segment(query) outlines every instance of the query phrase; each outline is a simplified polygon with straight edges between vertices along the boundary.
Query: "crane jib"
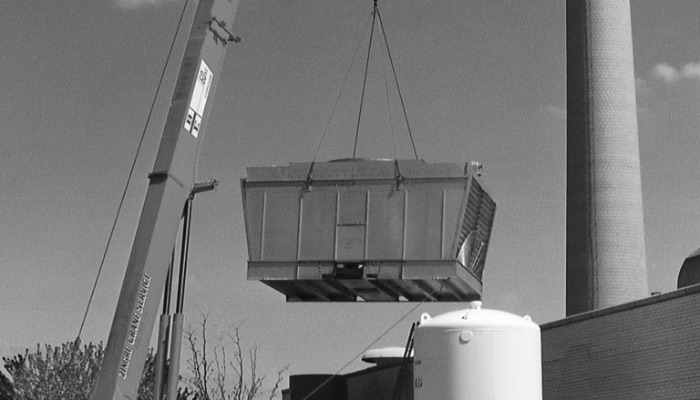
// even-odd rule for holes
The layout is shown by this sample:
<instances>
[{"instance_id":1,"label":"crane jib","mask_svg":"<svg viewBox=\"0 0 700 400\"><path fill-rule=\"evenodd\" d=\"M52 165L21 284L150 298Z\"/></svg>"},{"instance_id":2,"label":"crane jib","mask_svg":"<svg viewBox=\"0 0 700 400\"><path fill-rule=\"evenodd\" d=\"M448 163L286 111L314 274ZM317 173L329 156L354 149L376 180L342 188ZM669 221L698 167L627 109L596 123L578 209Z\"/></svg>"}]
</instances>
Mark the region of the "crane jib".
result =
<instances>
[{"instance_id":1,"label":"crane jib","mask_svg":"<svg viewBox=\"0 0 700 400\"><path fill-rule=\"evenodd\" d=\"M194 11L177 81L172 86L172 99L153 169L149 176L149 183L128 262L97 381L91 394L91 400L136 400L140 381L168 272L186 202L195 189L195 168L211 103L221 71L227 42L237 40L227 29L232 25L238 0L199 0Z\"/></svg>"}]
</instances>

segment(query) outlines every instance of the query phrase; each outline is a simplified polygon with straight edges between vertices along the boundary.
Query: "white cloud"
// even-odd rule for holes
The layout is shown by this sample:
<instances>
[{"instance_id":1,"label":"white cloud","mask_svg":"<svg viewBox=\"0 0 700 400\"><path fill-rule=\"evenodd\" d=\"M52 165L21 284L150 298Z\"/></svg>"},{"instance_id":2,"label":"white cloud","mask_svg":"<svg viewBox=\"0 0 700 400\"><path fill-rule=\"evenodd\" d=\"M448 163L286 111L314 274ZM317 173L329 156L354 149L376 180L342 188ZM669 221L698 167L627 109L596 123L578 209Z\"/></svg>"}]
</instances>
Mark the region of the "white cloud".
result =
<instances>
[{"instance_id":1,"label":"white cloud","mask_svg":"<svg viewBox=\"0 0 700 400\"><path fill-rule=\"evenodd\" d=\"M132 9L137 8L142 6L151 5L149 6L157 5L165 3L172 3L178 0L114 0L117 7L124 9Z\"/></svg>"},{"instance_id":2,"label":"white cloud","mask_svg":"<svg viewBox=\"0 0 700 400\"><path fill-rule=\"evenodd\" d=\"M696 63L689 63L684 66L681 72L682 77L687 79L691 79L700 80L700 62Z\"/></svg>"},{"instance_id":3,"label":"white cloud","mask_svg":"<svg viewBox=\"0 0 700 400\"><path fill-rule=\"evenodd\" d=\"M682 80L693 80L700 81L700 62L695 63L688 63L677 69L667 63L663 63L656 65L653 69L653 74L655 78L662 81L667 84L672 84Z\"/></svg>"},{"instance_id":4,"label":"white cloud","mask_svg":"<svg viewBox=\"0 0 700 400\"><path fill-rule=\"evenodd\" d=\"M679 80L679 75L678 71L667 63L663 63L654 67L653 72L655 77L662 80L667 83L673 83Z\"/></svg>"}]
</instances>

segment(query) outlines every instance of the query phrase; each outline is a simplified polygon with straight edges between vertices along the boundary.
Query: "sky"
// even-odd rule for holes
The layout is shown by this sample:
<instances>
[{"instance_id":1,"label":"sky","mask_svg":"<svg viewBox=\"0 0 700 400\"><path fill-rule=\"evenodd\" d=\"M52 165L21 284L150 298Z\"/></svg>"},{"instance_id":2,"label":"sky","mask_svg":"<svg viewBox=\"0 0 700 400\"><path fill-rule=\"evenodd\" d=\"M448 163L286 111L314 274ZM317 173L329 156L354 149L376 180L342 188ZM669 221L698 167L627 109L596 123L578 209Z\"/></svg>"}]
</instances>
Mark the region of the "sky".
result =
<instances>
[{"instance_id":1,"label":"sky","mask_svg":"<svg viewBox=\"0 0 700 400\"><path fill-rule=\"evenodd\" d=\"M22 0L0 1L0 109L2 141L0 160L0 353L7 357L39 343L59 344L76 338L82 318L184 1L180 0L99 0L90 2ZM460 303L420 304L372 304L286 303L282 295L258 282L246 281L247 254L239 182L248 167L311 161L320 145L317 161L351 157L373 2L304 0L241 0L232 30L243 41L229 45L199 159L197 179L223 181L216 191L198 195L194 207L185 314L193 325L206 312L213 330L223 332L240 324L244 343L259 345L259 366L270 378L287 363L291 374L336 372L403 317L407 316L373 347L403 346L411 324L425 311L433 315L465 307ZM419 157L429 162L482 162L485 180L498 206L484 277L484 307L530 316L540 324L565 317L565 167L566 107L565 18L564 1L379 0L379 5ZM695 0L631 0L649 290L674 291L678 272L685 257L700 246L700 156L700 4ZM169 65L124 204L82 335L84 341L106 341L176 75L179 59ZM374 46L356 154L364 158L413 158L405 124L387 66L387 54ZM357 360L341 372L346 373L364 366ZM182 53L182 39L174 52Z\"/></svg>"}]
</instances>

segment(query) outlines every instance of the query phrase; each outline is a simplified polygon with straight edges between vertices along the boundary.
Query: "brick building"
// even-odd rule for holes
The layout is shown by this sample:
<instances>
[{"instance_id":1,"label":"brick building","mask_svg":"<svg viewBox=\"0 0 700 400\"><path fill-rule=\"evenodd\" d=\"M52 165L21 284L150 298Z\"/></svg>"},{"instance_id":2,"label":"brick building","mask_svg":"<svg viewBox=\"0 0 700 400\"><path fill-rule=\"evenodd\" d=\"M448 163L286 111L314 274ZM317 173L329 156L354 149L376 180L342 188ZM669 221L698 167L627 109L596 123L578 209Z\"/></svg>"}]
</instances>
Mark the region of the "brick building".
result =
<instances>
[{"instance_id":1,"label":"brick building","mask_svg":"<svg viewBox=\"0 0 700 400\"><path fill-rule=\"evenodd\" d=\"M544 399L700 399L700 285L693 285L682 289L613 307L581 314L542 325L543 381Z\"/></svg>"}]
</instances>

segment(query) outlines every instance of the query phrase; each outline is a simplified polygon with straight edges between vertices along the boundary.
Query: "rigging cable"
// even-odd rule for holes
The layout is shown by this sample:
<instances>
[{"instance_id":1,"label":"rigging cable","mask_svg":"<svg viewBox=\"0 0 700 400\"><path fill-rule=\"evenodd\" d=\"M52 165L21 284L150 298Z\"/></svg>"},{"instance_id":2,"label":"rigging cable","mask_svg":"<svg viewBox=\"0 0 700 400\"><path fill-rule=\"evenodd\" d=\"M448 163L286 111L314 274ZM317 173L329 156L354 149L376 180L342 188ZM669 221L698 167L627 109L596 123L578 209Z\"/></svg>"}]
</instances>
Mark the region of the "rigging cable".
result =
<instances>
[{"instance_id":1,"label":"rigging cable","mask_svg":"<svg viewBox=\"0 0 700 400\"><path fill-rule=\"evenodd\" d=\"M117 210L113 224L110 231L98 270L80 327L76 340L80 339L90 308L101 273L103 269L106 258L115 230L126 195L130 183L132 179L138 157L140 153L158 97L175 44L179 32L190 0L185 0L185 2L166 58L150 109L147 116L146 123L142 132L141 136L127 179Z\"/></svg>"},{"instance_id":2,"label":"rigging cable","mask_svg":"<svg viewBox=\"0 0 700 400\"><path fill-rule=\"evenodd\" d=\"M382 64L382 75L384 83L385 93L387 104L389 116L389 124L392 135L393 148L394 152L394 159L398 160L397 148L396 135L394 130L393 121L393 116L389 92L389 87L388 82L386 78L386 63L385 60ZM384 48L380 40L380 49L382 52L382 56ZM379 25L380 33L383 29L381 24ZM384 60L384 57L381 58Z\"/></svg>"},{"instance_id":3,"label":"rigging cable","mask_svg":"<svg viewBox=\"0 0 700 400\"><path fill-rule=\"evenodd\" d=\"M385 28L382 19L376 0L374 0L374 6L372 16L372 26L371 30L363 80L363 84L355 136L352 159L356 157L358 139L366 87L370 59L373 40L373 36L375 25L377 18L381 36L385 44L395 83L402 109L413 151L415 159L419 159L414 138L412 132L407 114L404 100L402 95L394 62L390 50ZM392 130L393 133L393 125Z\"/></svg>"},{"instance_id":4,"label":"rigging cable","mask_svg":"<svg viewBox=\"0 0 700 400\"><path fill-rule=\"evenodd\" d=\"M301 190L300 199L308 191L312 183L311 175L320 150L327 134L338 104L343 91L346 86L349 76L358 54L360 46L359 37L356 41L355 49L349 65L346 71L344 78L337 95L334 100L332 108L322 135L311 162L307 175L305 187ZM358 33L362 31L362 26L359 27Z\"/></svg>"},{"instance_id":5,"label":"rigging cable","mask_svg":"<svg viewBox=\"0 0 700 400\"><path fill-rule=\"evenodd\" d=\"M352 158L354 159L356 156L356 152L359 134L359 130L365 94L366 84L372 45L375 23L378 12L377 0L374 0L374 6L372 14L372 23L368 49L365 67L363 83L361 98L356 129L353 151Z\"/></svg>"},{"instance_id":6,"label":"rigging cable","mask_svg":"<svg viewBox=\"0 0 700 400\"><path fill-rule=\"evenodd\" d=\"M382 19L377 7L377 13L379 20L380 28L380 32L382 33L387 50L387 52L395 81L404 116L406 122L407 128L412 145L415 157L417 160L419 159L415 143L410 126L408 118L404 101L401 92L394 63L391 54ZM375 8L376 6L376 0L375 1Z\"/></svg>"},{"instance_id":7,"label":"rigging cable","mask_svg":"<svg viewBox=\"0 0 700 400\"><path fill-rule=\"evenodd\" d=\"M307 177L307 182L311 182L311 173L320 150L327 134L334 115L344 88L345 88L351 71L358 54L360 46L360 40L356 40L356 44L354 52L349 65L347 69L339 91L333 102L332 108L321 138L313 157ZM361 26L358 31L359 32L363 31Z\"/></svg>"},{"instance_id":8,"label":"rigging cable","mask_svg":"<svg viewBox=\"0 0 700 400\"><path fill-rule=\"evenodd\" d=\"M378 337L339 369L332 375L325 380L312 391L301 400L307 400L338 375L342 371L366 352L400 323L427 300L433 297L434 294L442 292L444 285L444 280L438 288L434 289L430 294L425 296L422 300L401 317Z\"/></svg>"}]
</instances>

